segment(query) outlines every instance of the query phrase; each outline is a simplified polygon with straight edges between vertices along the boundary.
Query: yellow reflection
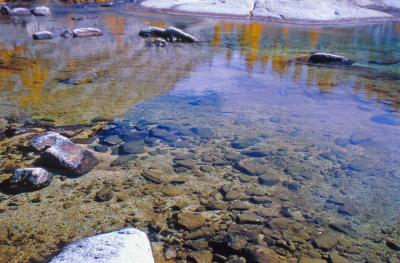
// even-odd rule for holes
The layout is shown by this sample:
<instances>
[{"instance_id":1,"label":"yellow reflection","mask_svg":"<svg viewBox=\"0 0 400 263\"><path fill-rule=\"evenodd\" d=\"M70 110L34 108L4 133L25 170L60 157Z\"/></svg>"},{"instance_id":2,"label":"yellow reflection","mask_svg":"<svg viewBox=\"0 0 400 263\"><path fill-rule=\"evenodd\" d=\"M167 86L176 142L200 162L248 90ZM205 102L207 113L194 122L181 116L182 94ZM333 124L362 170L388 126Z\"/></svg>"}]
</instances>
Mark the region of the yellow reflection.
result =
<instances>
[{"instance_id":1,"label":"yellow reflection","mask_svg":"<svg viewBox=\"0 0 400 263\"><path fill-rule=\"evenodd\" d=\"M123 43L123 36L125 33L125 29L126 19L122 16L118 16L114 14L106 13L108 14L103 15L103 20L104 18L105 23L109 30L113 35L116 40L117 46L120 47Z\"/></svg>"},{"instance_id":2,"label":"yellow reflection","mask_svg":"<svg viewBox=\"0 0 400 263\"><path fill-rule=\"evenodd\" d=\"M221 39L222 27L221 23L217 23L214 27L214 32L213 37L211 43L211 44L214 48L218 48L219 47L221 43Z\"/></svg>"}]
</instances>

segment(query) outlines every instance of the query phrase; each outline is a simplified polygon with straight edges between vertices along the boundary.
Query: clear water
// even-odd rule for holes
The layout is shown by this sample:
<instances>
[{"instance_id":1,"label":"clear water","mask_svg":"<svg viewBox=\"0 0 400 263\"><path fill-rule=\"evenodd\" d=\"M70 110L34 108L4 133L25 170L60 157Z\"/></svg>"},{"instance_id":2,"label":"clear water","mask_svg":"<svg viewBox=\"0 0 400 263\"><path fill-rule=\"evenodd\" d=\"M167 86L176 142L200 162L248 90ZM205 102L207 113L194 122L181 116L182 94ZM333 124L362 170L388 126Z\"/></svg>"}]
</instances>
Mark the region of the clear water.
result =
<instances>
[{"instance_id":1,"label":"clear water","mask_svg":"<svg viewBox=\"0 0 400 263\"><path fill-rule=\"evenodd\" d=\"M400 63L396 63L400 58L400 24L396 23L325 27L309 27L209 19L195 19L177 16L173 17L136 12L134 6L127 5L111 9L70 7L58 7L52 18L32 18L24 22L1 18L0 27L0 116L30 117L52 117L59 123L82 123L100 115L116 117L114 134L131 129L143 119L155 124L168 122L187 127L203 127L212 129L213 137L210 141L180 145L168 144L170 151L182 148L211 156L232 150L229 144L237 138L257 138L260 142L255 146L273 153L263 159L264 164L285 174L286 181L301 183L301 191L289 191L283 186L276 187L306 213L319 220L334 220L350 224L355 230L355 237L371 241L382 229L398 225L400 212ZM180 27L202 39L200 44L171 44L164 48L157 47L137 36L139 29L151 25ZM30 35L37 30L51 30L58 33L79 26L95 26L103 29L104 37L66 40L61 38L46 42L33 42ZM294 59L315 50L343 55L357 61L352 68L326 68L297 64ZM331 205L333 197L356 209L354 214L339 211L340 206ZM296 178L289 172L294 167L307 173L308 180Z\"/></svg>"}]
</instances>

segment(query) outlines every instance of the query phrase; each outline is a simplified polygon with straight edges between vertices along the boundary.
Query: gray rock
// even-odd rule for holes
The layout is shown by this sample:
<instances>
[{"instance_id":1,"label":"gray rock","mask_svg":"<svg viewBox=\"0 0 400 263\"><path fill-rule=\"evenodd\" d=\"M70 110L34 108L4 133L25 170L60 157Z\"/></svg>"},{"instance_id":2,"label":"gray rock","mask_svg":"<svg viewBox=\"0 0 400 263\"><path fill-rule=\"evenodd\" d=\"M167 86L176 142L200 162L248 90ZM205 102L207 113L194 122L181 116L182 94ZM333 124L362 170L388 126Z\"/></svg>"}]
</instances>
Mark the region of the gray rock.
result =
<instances>
[{"instance_id":1,"label":"gray rock","mask_svg":"<svg viewBox=\"0 0 400 263\"><path fill-rule=\"evenodd\" d=\"M368 142L369 141L371 141L371 137L369 135L362 132L354 132L350 137L349 142L352 144L356 145Z\"/></svg>"},{"instance_id":2,"label":"gray rock","mask_svg":"<svg viewBox=\"0 0 400 263\"><path fill-rule=\"evenodd\" d=\"M152 253L151 246L146 234L139 230L132 228L127 228L118 231L89 237L72 243L63 248L59 254L50 260L50 263L76 263L78 262L93 263L105 262L110 263L154 263L154 259Z\"/></svg>"},{"instance_id":3,"label":"gray rock","mask_svg":"<svg viewBox=\"0 0 400 263\"><path fill-rule=\"evenodd\" d=\"M235 149L244 149L254 145L258 143L259 141L258 139L254 138L247 138L243 139L235 139L235 140L231 142L231 147Z\"/></svg>"},{"instance_id":4,"label":"gray rock","mask_svg":"<svg viewBox=\"0 0 400 263\"><path fill-rule=\"evenodd\" d=\"M37 32L33 34L33 39L36 40L48 40L53 39L53 35L52 32L48 31L39 31L41 32Z\"/></svg>"},{"instance_id":5,"label":"gray rock","mask_svg":"<svg viewBox=\"0 0 400 263\"><path fill-rule=\"evenodd\" d=\"M210 128L196 127L194 128L191 129L191 130L194 134L203 138L209 139L210 138L213 136L213 133L211 129Z\"/></svg>"},{"instance_id":6,"label":"gray rock","mask_svg":"<svg viewBox=\"0 0 400 263\"><path fill-rule=\"evenodd\" d=\"M236 166L236 168L240 171L249 175L254 176L264 174L265 170L266 172L266 167L262 164L256 160L252 159L243 159L245 160L241 160Z\"/></svg>"},{"instance_id":7,"label":"gray rock","mask_svg":"<svg viewBox=\"0 0 400 263\"><path fill-rule=\"evenodd\" d=\"M102 142L105 144L112 146L119 144L123 142L121 138L117 135L113 135L109 136L103 139Z\"/></svg>"},{"instance_id":8,"label":"gray rock","mask_svg":"<svg viewBox=\"0 0 400 263\"><path fill-rule=\"evenodd\" d=\"M11 178L10 182L14 184L17 184L30 189L39 189L47 186L51 183L53 176L52 174L48 173L45 169L41 168L22 168L16 170Z\"/></svg>"},{"instance_id":9,"label":"gray rock","mask_svg":"<svg viewBox=\"0 0 400 263\"><path fill-rule=\"evenodd\" d=\"M39 135L30 140L29 145L34 149L38 151L42 151L49 147L50 147L55 144L60 143L67 142L72 143L69 139L55 132L50 131Z\"/></svg>"},{"instance_id":10,"label":"gray rock","mask_svg":"<svg viewBox=\"0 0 400 263\"><path fill-rule=\"evenodd\" d=\"M163 174L160 170L150 169L146 169L148 170L143 171L141 175L147 180L151 181L151 182L159 184L167 181L166 177Z\"/></svg>"},{"instance_id":11,"label":"gray rock","mask_svg":"<svg viewBox=\"0 0 400 263\"><path fill-rule=\"evenodd\" d=\"M144 153L144 148L143 144L136 142L130 142L123 144L120 148L120 153L123 154L139 154Z\"/></svg>"},{"instance_id":12,"label":"gray rock","mask_svg":"<svg viewBox=\"0 0 400 263\"><path fill-rule=\"evenodd\" d=\"M249 211L248 212L244 212L239 215L238 215L237 219L238 223L243 224L263 224L265 221L265 219L259 216L253 212Z\"/></svg>"},{"instance_id":13,"label":"gray rock","mask_svg":"<svg viewBox=\"0 0 400 263\"><path fill-rule=\"evenodd\" d=\"M101 30L97 28L93 28L87 27L89 28L79 28L75 29L72 31L73 35L73 37L87 37L102 36L103 34Z\"/></svg>"},{"instance_id":14,"label":"gray rock","mask_svg":"<svg viewBox=\"0 0 400 263\"><path fill-rule=\"evenodd\" d=\"M350 65L354 63L355 62L343 56L335 55L336 54L322 53L313 53L315 54L311 54L308 58L308 62L310 63L319 64L335 64L346 65Z\"/></svg>"},{"instance_id":15,"label":"gray rock","mask_svg":"<svg viewBox=\"0 0 400 263\"><path fill-rule=\"evenodd\" d=\"M111 162L110 166L118 166L127 164L130 161L134 160L138 158L135 154L129 154L131 155L126 155L120 156L113 161Z\"/></svg>"},{"instance_id":16,"label":"gray rock","mask_svg":"<svg viewBox=\"0 0 400 263\"><path fill-rule=\"evenodd\" d=\"M62 141L56 143L50 147L46 150L42 154L40 158L40 162L47 166L57 168L74 175L82 175L87 173L95 167L99 162L97 158L88 150L81 147L71 142L66 141Z\"/></svg>"},{"instance_id":17,"label":"gray rock","mask_svg":"<svg viewBox=\"0 0 400 263\"><path fill-rule=\"evenodd\" d=\"M162 38L169 42L183 42L192 43L199 42L199 40L193 36L184 32L181 30L174 27L170 27L166 29L161 28L157 27L151 27L143 29L139 32L139 36L144 37L153 37Z\"/></svg>"},{"instance_id":18,"label":"gray rock","mask_svg":"<svg viewBox=\"0 0 400 263\"><path fill-rule=\"evenodd\" d=\"M269 170L263 174L259 176L259 182L261 185L272 186L276 185L277 184L281 181L281 177L282 177L278 172L271 169L267 169Z\"/></svg>"},{"instance_id":19,"label":"gray rock","mask_svg":"<svg viewBox=\"0 0 400 263\"><path fill-rule=\"evenodd\" d=\"M50 9L48 7L44 6L38 6L34 8L31 11L32 14L38 16L49 16L50 14Z\"/></svg>"}]
</instances>

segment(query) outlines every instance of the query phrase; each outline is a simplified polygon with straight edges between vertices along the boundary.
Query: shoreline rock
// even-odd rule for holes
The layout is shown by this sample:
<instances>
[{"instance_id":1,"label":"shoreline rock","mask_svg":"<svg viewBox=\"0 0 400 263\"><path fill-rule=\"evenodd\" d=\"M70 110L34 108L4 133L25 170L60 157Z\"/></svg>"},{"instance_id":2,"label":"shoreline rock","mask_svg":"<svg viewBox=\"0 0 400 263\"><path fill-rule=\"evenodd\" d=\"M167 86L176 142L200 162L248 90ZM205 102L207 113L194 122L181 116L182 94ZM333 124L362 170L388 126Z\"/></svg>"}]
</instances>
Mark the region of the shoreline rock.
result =
<instances>
[{"instance_id":1,"label":"shoreline rock","mask_svg":"<svg viewBox=\"0 0 400 263\"><path fill-rule=\"evenodd\" d=\"M109 233L96 235L91 237L88 237L72 243L62 249L61 253L52 258L49 262L52 263L65 263L78 262L95 263L99 262L132 263L154 263L150 242L146 234L138 229L131 228L127 228L121 230Z\"/></svg>"}]
</instances>

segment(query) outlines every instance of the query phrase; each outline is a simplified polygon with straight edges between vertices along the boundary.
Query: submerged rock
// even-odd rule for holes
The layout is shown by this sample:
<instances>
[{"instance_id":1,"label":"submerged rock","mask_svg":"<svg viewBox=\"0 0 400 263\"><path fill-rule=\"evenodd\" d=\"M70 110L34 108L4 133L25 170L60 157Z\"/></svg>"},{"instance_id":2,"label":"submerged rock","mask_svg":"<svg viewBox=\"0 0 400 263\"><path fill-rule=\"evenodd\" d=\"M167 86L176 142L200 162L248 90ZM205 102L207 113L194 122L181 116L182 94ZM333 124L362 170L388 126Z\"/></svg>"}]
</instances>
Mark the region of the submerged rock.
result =
<instances>
[{"instance_id":1,"label":"submerged rock","mask_svg":"<svg viewBox=\"0 0 400 263\"><path fill-rule=\"evenodd\" d=\"M32 14L38 16L49 16L50 14L50 9L48 7L44 6L40 6L33 8L31 11Z\"/></svg>"},{"instance_id":2,"label":"submerged rock","mask_svg":"<svg viewBox=\"0 0 400 263\"><path fill-rule=\"evenodd\" d=\"M29 189L39 189L47 186L51 183L53 176L44 169L42 168L22 168L16 170L11 178L10 182L14 184L17 184L23 187L25 187Z\"/></svg>"},{"instance_id":3,"label":"submerged rock","mask_svg":"<svg viewBox=\"0 0 400 263\"><path fill-rule=\"evenodd\" d=\"M102 36L103 34L101 30L97 28L93 28L87 27L89 28L79 28L75 29L72 31L73 37L87 37Z\"/></svg>"},{"instance_id":4,"label":"submerged rock","mask_svg":"<svg viewBox=\"0 0 400 263\"><path fill-rule=\"evenodd\" d=\"M153 43L158 46L160 47L164 47L167 46L167 41L162 38L157 38Z\"/></svg>"},{"instance_id":5,"label":"submerged rock","mask_svg":"<svg viewBox=\"0 0 400 263\"><path fill-rule=\"evenodd\" d=\"M33 34L33 39L36 40L46 40L53 39L53 35L52 32L48 31L39 31L41 32L37 32Z\"/></svg>"},{"instance_id":6,"label":"submerged rock","mask_svg":"<svg viewBox=\"0 0 400 263\"><path fill-rule=\"evenodd\" d=\"M60 254L51 259L50 263L67 263L75 262L96 263L100 262L117 263L154 263L150 242L146 234L138 229L131 228L127 228L118 231L89 237L72 243L63 248Z\"/></svg>"},{"instance_id":7,"label":"submerged rock","mask_svg":"<svg viewBox=\"0 0 400 263\"><path fill-rule=\"evenodd\" d=\"M198 213L188 212L182 212L178 215L177 220L178 218L178 224L188 230L195 230L201 227L206 223L205 219L202 215Z\"/></svg>"},{"instance_id":8,"label":"submerged rock","mask_svg":"<svg viewBox=\"0 0 400 263\"><path fill-rule=\"evenodd\" d=\"M194 43L199 42L199 40L193 36L181 30L174 27L169 27L166 29L161 28L157 27L150 27L148 28L143 29L139 32L139 36L144 37L155 37L164 39L169 42L179 42Z\"/></svg>"}]
</instances>

